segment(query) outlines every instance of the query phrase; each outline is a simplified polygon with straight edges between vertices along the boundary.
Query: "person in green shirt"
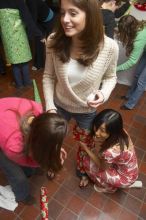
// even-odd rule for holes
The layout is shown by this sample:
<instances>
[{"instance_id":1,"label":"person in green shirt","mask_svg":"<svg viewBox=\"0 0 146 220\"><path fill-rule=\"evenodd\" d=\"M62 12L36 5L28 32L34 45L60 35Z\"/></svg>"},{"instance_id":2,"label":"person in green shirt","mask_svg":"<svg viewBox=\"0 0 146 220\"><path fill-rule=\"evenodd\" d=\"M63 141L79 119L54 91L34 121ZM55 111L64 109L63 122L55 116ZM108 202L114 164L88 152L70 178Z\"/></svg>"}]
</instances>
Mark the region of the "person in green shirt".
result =
<instances>
[{"instance_id":1,"label":"person in green shirt","mask_svg":"<svg viewBox=\"0 0 146 220\"><path fill-rule=\"evenodd\" d=\"M134 17L131 15L125 15L119 20L118 27L118 38L122 43L126 50L126 54L128 58L125 62L117 66L117 72L127 70L137 64L137 66L134 77L134 80L131 87L126 95L121 97L128 101L123 105L122 104L121 109L125 110L129 110L133 109L139 100L145 90L146 86L146 23L143 21L139 21Z\"/></svg>"}]
</instances>

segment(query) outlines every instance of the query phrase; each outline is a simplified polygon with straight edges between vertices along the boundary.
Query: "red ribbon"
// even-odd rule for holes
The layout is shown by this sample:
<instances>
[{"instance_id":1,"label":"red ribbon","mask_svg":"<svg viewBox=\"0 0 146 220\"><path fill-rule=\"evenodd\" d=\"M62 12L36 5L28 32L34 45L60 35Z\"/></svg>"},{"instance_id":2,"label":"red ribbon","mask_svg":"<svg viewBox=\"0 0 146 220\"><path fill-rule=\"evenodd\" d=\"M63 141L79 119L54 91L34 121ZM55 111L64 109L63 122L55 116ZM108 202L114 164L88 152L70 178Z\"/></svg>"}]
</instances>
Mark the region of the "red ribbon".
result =
<instances>
[{"instance_id":1,"label":"red ribbon","mask_svg":"<svg viewBox=\"0 0 146 220\"><path fill-rule=\"evenodd\" d=\"M135 8L142 11L146 11L146 3L142 4L136 3L134 5Z\"/></svg>"},{"instance_id":2,"label":"red ribbon","mask_svg":"<svg viewBox=\"0 0 146 220\"><path fill-rule=\"evenodd\" d=\"M40 197L40 201L41 215L41 220L48 220L48 198L47 194L48 192L46 187L41 187Z\"/></svg>"}]
</instances>

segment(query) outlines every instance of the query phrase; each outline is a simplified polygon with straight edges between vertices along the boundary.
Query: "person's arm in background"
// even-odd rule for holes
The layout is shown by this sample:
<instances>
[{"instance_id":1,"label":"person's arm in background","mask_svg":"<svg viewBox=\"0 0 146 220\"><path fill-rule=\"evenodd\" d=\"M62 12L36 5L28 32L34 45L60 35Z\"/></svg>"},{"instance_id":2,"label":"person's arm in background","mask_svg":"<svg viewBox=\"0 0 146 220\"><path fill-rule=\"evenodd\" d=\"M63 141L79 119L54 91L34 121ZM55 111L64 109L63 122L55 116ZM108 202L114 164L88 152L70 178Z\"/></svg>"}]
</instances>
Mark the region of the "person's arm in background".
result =
<instances>
[{"instance_id":1,"label":"person's arm in background","mask_svg":"<svg viewBox=\"0 0 146 220\"><path fill-rule=\"evenodd\" d=\"M118 18L125 14L125 12L129 9L130 5L130 4L129 0L126 0L126 1L122 6L117 9L116 8L114 15L115 13L115 18Z\"/></svg>"},{"instance_id":2,"label":"person's arm in background","mask_svg":"<svg viewBox=\"0 0 146 220\"><path fill-rule=\"evenodd\" d=\"M35 23L37 23L38 12L37 7L37 0L33 1L35 0L25 0L25 2L28 8Z\"/></svg>"},{"instance_id":3,"label":"person's arm in background","mask_svg":"<svg viewBox=\"0 0 146 220\"><path fill-rule=\"evenodd\" d=\"M117 70L118 71L116 72L121 71L127 70L136 64L139 60L143 52L146 45L145 40L145 34L146 32L142 32L142 31L138 33L136 38L134 42L134 47L127 61L119 65L118 65Z\"/></svg>"},{"instance_id":4,"label":"person's arm in background","mask_svg":"<svg viewBox=\"0 0 146 220\"><path fill-rule=\"evenodd\" d=\"M18 0L17 2L18 8L20 12L20 17L21 15L22 20L24 23L26 27L26 28L29 38L31 38L35 36L40 38L41 41L44 37L42 33L37 26L33 20L33 19L26 4L25 4L24 0Z\"/></svg>"},{"instance_id":5,"label":"person's arm in background","mask_svg":"<svg viewBox=\"0 0 146 220\"><path fill-rule=\"evenodd\" d=\"M103 9L101 10L103 18L103 23L105 30L105 35L113 39L114 37L114 30L116 26L115 17L113 13Z\"/></svg>"}]
</instances>

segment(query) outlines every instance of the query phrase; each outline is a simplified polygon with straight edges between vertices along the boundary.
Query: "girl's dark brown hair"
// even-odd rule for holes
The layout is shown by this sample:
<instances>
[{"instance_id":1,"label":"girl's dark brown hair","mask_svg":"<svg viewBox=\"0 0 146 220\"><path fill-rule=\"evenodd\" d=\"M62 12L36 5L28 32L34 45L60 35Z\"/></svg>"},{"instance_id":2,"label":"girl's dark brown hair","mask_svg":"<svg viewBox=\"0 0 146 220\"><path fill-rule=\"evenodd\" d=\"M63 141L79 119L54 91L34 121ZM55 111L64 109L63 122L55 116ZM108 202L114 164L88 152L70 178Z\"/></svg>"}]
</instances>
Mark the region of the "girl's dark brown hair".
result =
<instances>
[{"instance_id":1,"label":"girl's dark brown hair","mask_svg":"<svg viewBox=\"0 0 146 220\"><path fill-rule=\"evenodd\" d=\"M60 115L53 113L43 113L36 117L35 117L30 125L30 127L26 144L26 152L31 154L33 158L42 168L46 170L50 169L54 171L57 171L62 167L60 157L60 152L63 141L67 131L67 124L66 120L61 117Z\"/></svg>"},{"instance_id":2,"label":"girl's dark brown hair","mask_svg":"<svg viewBox=\"0 0 146 220\"><path fill-rule=\"evenodd\" d=\"M118 38L122 43L123 45L126 49L126 55L129 56L133 49L134 45L134 41L136 37L138 31L144 28L144 23L143 21L139 21L134 17L131 15L126 15L122 17L121 17L118 23Z\"/></svg>"},{"instance_id":3,"label":"girl's dark brown hair","mask_svg":"<svg viewBox=\"0 0 146 220\"><path fill-rule=\"evenodd\" d=\"M78 62L86 66L87 66L91 65L98 55L99 52L103 44L104 38L102 19L101 13L97 3L97 0L67 0L69 1L74 5L85 12L86 14L86 23L85 28L80 35L80 39L82 43L82 45L80 49L81 51L80 59L78 59ZM62 62L68 62L70 58L70 54L71 42L72 44L71 38L66 36L62 27L60 19L61 19L61 15L59 15L57 25L55 29L55 33L52 38L53 38L52 42L50 47L54 49L55 52ZM60 1L60 8L61 6L61 0Z\"/></svg>"},{"instance_id":4,"label":"girl's dark brown hair","mask_svg":"<svg viewBox=\"0 0 146 220\"><path fill-rule=\"evenodd\" d=\"M33 115L34 109L33 104L30 109L23 115L20 115L20 114L17 109L7 109L10 111L14 112L14 115L15 114L20 127L20 131L22 132L23 144L23 153L27 156L31 155L36 162L44 169L47 170L51 169L53 171L57 171L61 169L60 150L65 136L67 132L67 121L59 115L55 113L43 113L38 116ZM28 122L31 116L32 120L31 124L28 123ZM32 104L31 101L30 104ZM10 135L9 138L11 138Z\"/></svg>"}]
</instances>

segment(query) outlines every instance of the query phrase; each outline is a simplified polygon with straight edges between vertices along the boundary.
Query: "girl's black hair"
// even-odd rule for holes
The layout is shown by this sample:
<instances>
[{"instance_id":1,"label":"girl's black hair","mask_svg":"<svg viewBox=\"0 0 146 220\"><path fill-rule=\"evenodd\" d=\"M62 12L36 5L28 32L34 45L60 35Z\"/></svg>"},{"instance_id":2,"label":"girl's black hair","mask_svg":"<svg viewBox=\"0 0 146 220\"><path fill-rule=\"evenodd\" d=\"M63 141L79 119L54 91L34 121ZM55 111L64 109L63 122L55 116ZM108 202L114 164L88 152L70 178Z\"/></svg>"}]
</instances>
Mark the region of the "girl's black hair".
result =
<instances>
[{"instance_id":1,"label":"girl's black hair","mask_svg":"<svg viewBox=\"0 0 146 220\"><path fill-rule=\"evenodd\" d=\"M121 151L123 151L125 146L128 148L129 144L129 139L127 134L123 128L123 121L122 117L120 113L112 109L106 109L102 111L95 117L93 124L93 128L92 133L95 137L95 133L99 128L102 124L105 124L106 131L109 135L109 137L105 140L101 146L101 148L100 152L102 152L116 144L119 144Z\"/></svg>"}]
</instances>

